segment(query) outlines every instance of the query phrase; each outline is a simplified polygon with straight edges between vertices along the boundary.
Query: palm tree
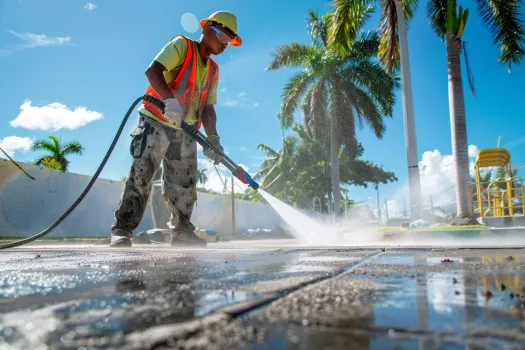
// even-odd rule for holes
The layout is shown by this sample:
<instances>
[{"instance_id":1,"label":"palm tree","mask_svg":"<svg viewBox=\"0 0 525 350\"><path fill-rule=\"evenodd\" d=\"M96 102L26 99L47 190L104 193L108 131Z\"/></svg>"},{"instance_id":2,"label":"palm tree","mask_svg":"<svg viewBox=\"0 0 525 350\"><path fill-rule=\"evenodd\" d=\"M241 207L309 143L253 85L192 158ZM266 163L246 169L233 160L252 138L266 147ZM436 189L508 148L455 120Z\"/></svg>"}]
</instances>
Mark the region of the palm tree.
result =
<instances>
[{"instance_id":1,"label":"palm tree","mask_svg":"<svg viewBox=\"0 0 525 350\"><path fill-rule=\"evenodd\" d=\"M364 123L370 126L376 137L381 138L385 132L384 116L391 117L394 101L394 90L398 83L374 60L379 44L379 37L373 32L358 35L354 45L344 56L328 50L328 38L327 17L320 18L317 13L311 11L307 14L312 43L308 45L293 43L279 47L274 54L273 60L267 69L274 70L284 67L303 69L294 75L285 86L282 93L283 100L280 115L282 126L290 127L293 123L293 115L302 100L301 104L306 130L315 137L321 139L330 139L331 183L336 215L340 214L340 200L339 149L342 144L346 152L353 156L357 155L358 149L355 133L356 122L362 128ZM364 15L360 21L366 20Z\"/></svg>"},{"instance_id":2,"label":"palm tree","mask_svg":"<svg viewBox=\"0 0 525 350\"><path fill-rule=\"evenodd\" d=\"M33 143L32 150L34 151L47 150L50 154L43 156L36 161L35 162L36 165L42 165L49 168L66 172L68 168L69 162L66 157L70 155L82 155L84 148L78 141L71 141L64 145L62 145L60 140L56 136L48 135L51 141L45 140L38 140Z\"/></svg>"},{"instance_id":3,"label":"palm tree","mask_svg":"<svg viewBox=\"0 0 525 350\"><path fill-rule=\"evenodd\" d=\"M289 173L292 171L295 158L297 139L292 136L285 137L284 147L277 151L263 144L259 144L257 148L266 154L267 159L264 160L259 171L257 171L253 176L255 181L263 180L261 186L266 190L271 190L273 193L284 190L286 186L283 175L285 170Z\"/></svg>"},{"instance_id":4,"label":"palm tree","mask_svg":"<svg viewBox=\"0 0 525 350\"><path fill-rule=\"evenodd\" d=\"M207 169L203 168L201 169L197 169L197 174L196 179L197 177L197 183L202 183L200 184L204 185L207 183L208 179L205 173L206 173Z\"/></svg>"},{"instance_id":5,"label":"palm tree","mask_svg":"<svg viewBox=\"0 0 525 350\"><path fill-rule=\"evenodd\" d=\"M301 142L297 150L296 160L293 174L295 183L291 188L293 192L300 192L307 195L309 200L316 196L320 198L331 197L331 165L326 160L330 157L329 143L330 141L326 139L316 139L310 136L303 126L299 124L295 124L293 130L299 135ZM353 157L341 147L339 151L341 168L340 171L341 184L366 187L370 184L382 183L385 184L389 182L397 181L395 174L384 170L379 166L368 161L358 159L364 152L363 148L359 143L358 157Z\"/></svg>"},{"instance_id":6,"label":"palm tree","mask_svg":"<svg viewBox=\"0 0 525 350\"><path fill-rule=\"evenodd\" d=\"M486 183L490 182L492 175L493 174L489 171L485 172L480 174L480 179L482 183ZM470 177L470 183L475 184L476 182L476 176L474 175Z\"/></svg>"},{"instance_id":7,"label":"palm tree","mask_svg":"<svg viewBox=\"0 0 525 350\"><path fill-rule=\"evenodd\" d=\"M469 168L465 113L460 54L464 53L466 59L466 46L462 38L469 13L468 9L463 10L461 6L457 9L457 0L427 0L427 13L432 27L441 40L446 42L449 89L449 106L452 140L452 147L456 173L457 217L472 217L468 196ZM357 15L370 9L372 3L379 3L382 8L381 25L381 42L379 52L379 59L389 72L393 72L399 65L399 46L397 17L395 2L401 0L333 0L330 14L330 25L329 42L341 51L347 51L351 49L359 24L355 19ZM518 64L525 55L525 25L519 10L523 10L521 0L475 0L480 17L492 36L494 45L500 49L501 53L498 62L508 65L509 72L513 64ZM412 18L419 0L402 0L406 23ZM474 94L473 79L467 63L467 75L470 87Z\"/></svg>"}]
</instances>

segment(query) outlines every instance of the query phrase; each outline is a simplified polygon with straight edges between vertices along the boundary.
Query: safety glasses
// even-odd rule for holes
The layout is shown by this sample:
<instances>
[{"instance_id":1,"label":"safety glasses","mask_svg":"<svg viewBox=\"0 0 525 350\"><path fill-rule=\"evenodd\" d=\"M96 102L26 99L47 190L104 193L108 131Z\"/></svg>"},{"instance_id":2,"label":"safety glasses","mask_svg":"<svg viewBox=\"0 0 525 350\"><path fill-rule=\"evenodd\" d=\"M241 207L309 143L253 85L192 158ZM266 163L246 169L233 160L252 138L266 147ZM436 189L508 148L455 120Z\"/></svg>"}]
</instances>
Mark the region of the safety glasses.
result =
<instances>
[{"instance_id":1,"label":"safety glasses","mask_svg":"<svg viewBox=\"0 0 525 350\"><path fill-rule=\"evenodd\" d=\"M222 44L226 45L226 48L230 47L232 43L232 39L229 38L225 33L213 26L210 26L215 32L218 39Z\"/></svg>"}]
</instances>

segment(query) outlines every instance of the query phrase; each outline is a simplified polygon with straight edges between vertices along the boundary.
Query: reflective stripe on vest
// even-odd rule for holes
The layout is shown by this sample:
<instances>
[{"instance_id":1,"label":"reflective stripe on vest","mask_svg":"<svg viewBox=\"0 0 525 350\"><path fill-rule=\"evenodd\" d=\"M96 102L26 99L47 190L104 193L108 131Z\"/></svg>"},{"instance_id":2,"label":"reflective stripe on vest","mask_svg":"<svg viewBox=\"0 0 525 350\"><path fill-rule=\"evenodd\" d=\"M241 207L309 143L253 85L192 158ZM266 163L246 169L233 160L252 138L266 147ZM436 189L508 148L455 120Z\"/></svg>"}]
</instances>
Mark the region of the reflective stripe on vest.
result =
<instances>
[{"instance_id":1,"label":"reflective stripe on vest","mask_svg":"<svg viewBox=\"0 0 525 350\"><path fill-rule=\"evenodd\" d=\"M195 42L183 36L187 43L187 53L182 66L177 76L172 82L167 85L169 89L178 100L180 106L184 108L186 112L190 109L195 93L198 53L196 52L197 48ZM213 85L217 80L218 65L210 58L205 82L201 93L198 110L196 111L198 120L201 117L209 91ZM163 115L160 109L148 101L142 101L142 104L157 117L164 121L168 121ZM161 96L156 92L150 84L147 88L145 94L150 95L162 100ZM201 123L199 122L198 128Z\"/></svg>"},{"instance_id":2,"label":"reflective stripe on vest","mask_svg":"<svg viewBox=\"0 0 525 350\"><path fill-rule=\"evenodd\" d=\"M211 63L213 63L208 66L208 70L207 74L205 84L201 93L200 104L199 102L198 118L199 120L204 109L208 94L211 89L216 82L218 77L217 74L217 68L218 68L215 62L210 59Z\"/></svg>"}]
</instances>

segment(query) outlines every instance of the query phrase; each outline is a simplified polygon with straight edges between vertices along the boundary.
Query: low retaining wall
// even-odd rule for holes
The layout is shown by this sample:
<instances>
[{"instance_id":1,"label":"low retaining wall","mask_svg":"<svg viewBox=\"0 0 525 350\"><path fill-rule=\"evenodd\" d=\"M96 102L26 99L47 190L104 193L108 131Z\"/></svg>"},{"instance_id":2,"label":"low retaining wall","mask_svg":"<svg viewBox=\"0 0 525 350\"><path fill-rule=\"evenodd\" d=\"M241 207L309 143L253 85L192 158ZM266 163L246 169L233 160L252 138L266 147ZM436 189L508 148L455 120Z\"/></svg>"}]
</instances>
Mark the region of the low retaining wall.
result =
<instances>
[{"instance_id":1,"label":"low retaining wall","mask_svg":"<svg viewBox=\"0 0 525 350\"><path fill-rule=\"evenodd\" d=\"M26 163L18 163L37 180L31 180L11 163L0 158L0 237L27 237L42 231L49 226L73 204L92 177L68 172L64 173ZM123 182L99 178L85 198L78 206L48 237L108 237L110 227L114 219L113 215L118 206L123 187ZM197 202L191 221L199 228L215 229L219 233L232 233L231 197L221 196L204 193L199 193ZM235 199L237 234L242 233L249 229L278 229L283 223L278 214L267 204L251 202ZM162 198L159 188L155 187L153 194L153 203L157 228L165 228L169 218L169 213ZM136 232L151 229L153 226L148 209Z\"/></svg>"}]
</instances>

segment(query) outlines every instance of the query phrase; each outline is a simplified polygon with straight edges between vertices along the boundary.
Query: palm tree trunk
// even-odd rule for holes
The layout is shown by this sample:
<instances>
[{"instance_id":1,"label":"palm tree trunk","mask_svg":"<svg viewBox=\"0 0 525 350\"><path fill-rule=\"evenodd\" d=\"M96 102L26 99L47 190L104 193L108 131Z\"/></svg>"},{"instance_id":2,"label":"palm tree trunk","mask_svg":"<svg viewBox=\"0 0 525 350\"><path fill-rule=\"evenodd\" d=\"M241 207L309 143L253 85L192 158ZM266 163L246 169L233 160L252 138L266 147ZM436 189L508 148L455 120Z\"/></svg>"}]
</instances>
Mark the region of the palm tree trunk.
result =
<instances>
[{"instance_id":1,"label":"palm tree trunk","mask_svg":"<svg viewBox=\"0 0 525 350\"><path fill-rule=\"evenodd\" d=\"M339 216L341 212L340 207L340 184L339 163L338 152L339 148L335 138L336 132L336 127L335 122L332 117L331 124L331 161L332 183L332 189L334 205L333 207L335 216Z\"/></svg>"},{"instance_id":2,"label":"palm tree trunk","mask_svg":"<svg viewBox=\"0 0 525 350\"><path fill-rule=\"evenodd\" d=\"M468 185L470 176L469 171L468 149L466 127L464 97L462 85L460 51L460 41L453 32L448 32L446 38L449 90L449 104L453 160L455 165L457 210L457 217L466 218L472 217L472 213L469 201Z\"/></svg>"},{"instance_id":3,"label":"palm tree trunk","mask_svg":"<svg viewBox=\"0 0 525 350\"><path fill-rule=\"evenodd\" d=\"M412 222L422 218L423 213L419 167L414 116L413 98L412 89L410 67L408 51L407 36L404 13L401 0L395 0L396 13L398 17L400 61L400 65L402 88L402 99L405 135L405 142L408 171L408 176L410 203L410 215Z\"/></svg>"}]
</instances>

